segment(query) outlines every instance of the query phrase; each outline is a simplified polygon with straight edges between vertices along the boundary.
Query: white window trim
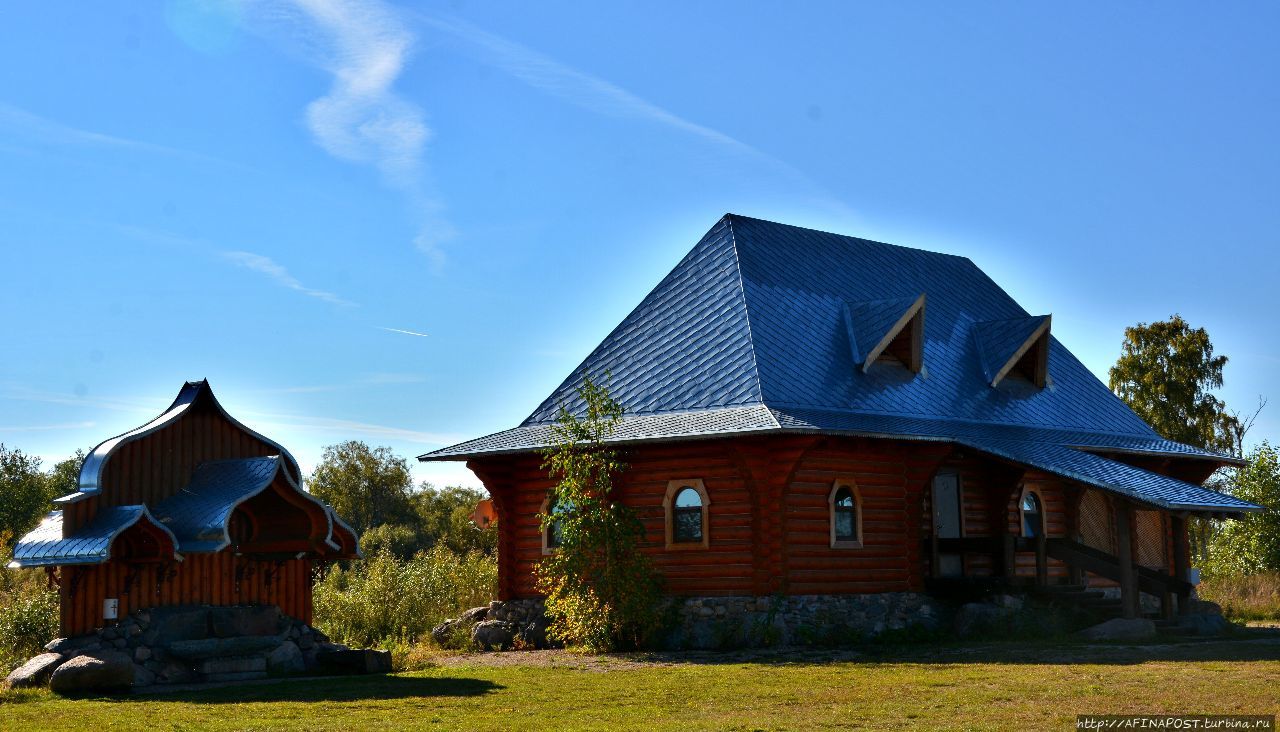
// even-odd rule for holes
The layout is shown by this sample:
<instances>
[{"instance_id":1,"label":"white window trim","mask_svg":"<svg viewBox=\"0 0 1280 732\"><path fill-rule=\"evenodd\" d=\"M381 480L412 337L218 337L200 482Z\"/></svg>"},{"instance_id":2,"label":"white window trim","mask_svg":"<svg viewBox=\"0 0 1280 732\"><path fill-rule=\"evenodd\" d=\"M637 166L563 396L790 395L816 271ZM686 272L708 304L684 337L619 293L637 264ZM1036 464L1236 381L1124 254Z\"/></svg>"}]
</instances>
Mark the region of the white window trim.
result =
<instances>
[{"instance_id":1,"label":"white window trim","mask_svg":"<svg viewBox=\"0 0 1280 732\"><path fill-rule=\"evenodd\" d=\"M828 495L827 503L829 518L829 530L830 548L837 549L859 549L864 547L863 518L863 503L859 487L856 480L851 476L839 476L833 483ZM853 497L855 510L855 540L837 540L835 501L836 495L841 487L848 487L851 491Z\"/></svg>"},{"instance_id":2,"label":"white window trim","mask_svg":"<svg viewBox=\"0 0 1280 732\"><path fill-rule=\"evenodd\" d=\"M1019 536L1023 538L1030 538L1026 536L1026 523L1025 512L1023 502L1028 493L1035 495L1040 508L1040 535L1048 538L1047 529L1047 514L1046 505L1042 494L1039 489L1028 485L1024 485L1018 496L1019 532Z\"/></svg>"},{"instance_id":3,"label":"white window trim","mask_svg":"<svg viewBox=\"0 0 1280 732\"><path fill-rule=\"evenodd\" d=\"M702 479L682 479L669 481L663 501L665 530L665 549L670 550L696 550L709 548L709 539L710 529L709 512L710 500ZM684 488L692 488L698 493L701 499L702 542L674 542L673 508L676 495Z\"/></svg>"},{"instance_id":4,"label":"white window trim","mask_svg":"<svg viewBox=\"0 0 1280 732\"><path fill-rule=\"evenodd\" d=\"M549 555L558 551L558 547L553 547L549 545L549 539L550 525L540 528L541 540L541 551L543 555ZM553 496L548 495L542 503L539 512L539 520L542 515L547 515L550 504Z\"/></svg>"}]
</instances>

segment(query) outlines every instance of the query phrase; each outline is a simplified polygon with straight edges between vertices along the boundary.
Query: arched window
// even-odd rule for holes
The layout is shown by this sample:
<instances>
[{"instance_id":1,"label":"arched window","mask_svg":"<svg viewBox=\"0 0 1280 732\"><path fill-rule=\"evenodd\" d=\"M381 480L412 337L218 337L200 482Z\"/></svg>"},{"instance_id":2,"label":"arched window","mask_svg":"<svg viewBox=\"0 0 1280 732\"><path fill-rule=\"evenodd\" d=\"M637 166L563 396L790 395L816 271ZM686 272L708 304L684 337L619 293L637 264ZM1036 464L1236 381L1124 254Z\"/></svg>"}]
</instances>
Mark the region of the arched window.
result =
<instances>
[{"instance_id":1,"label":"arched window","mask_svg":"<svg viewBox=\"0 0 1280 732\"><path fill-rule=\"evenodd\" d=\"M1023 495L1020 506L1024 537L1032 538L1040 536L1044 530L1042 505L1038 494L1031 490L1026 490Z\"/></svg>"},{"instance_id":2,"label":"arched window","mask_svg":"<svg viewBox=\"0 0 1280 732\"><path fill-rule=\"evenodd\" d=\"M830 519L830 544L832 548L862 548L862 511L860 495L856 483L850 478L839 478L834 482L828 497L828 504Z\"/></svg>"},{"instance_id":3,"label":"arched window","mask_svg":"<svg viewBox=\"0 0 1280 732\"><path fill-rule=\"evenodd\" d=\"M552 516L552 520L544 525L542 531L542 548L544 554L549 553L560 547L561 543L561 524L557 516L564 511L553 496L549 496L544 501L540 511L540 515Z\"/></svg>"},{"instance_id":4,"label":"arched window","mask_svg":"<svg viewBox=\"0 0 1280 732\"><path fill-rule=\"evenodd\" d=\"M663 504L666 516L666 545L668 549L703 548L709 546L708 508L710 501L702 481L698 479L670 480Z\"/></svg>"}]
</instances>

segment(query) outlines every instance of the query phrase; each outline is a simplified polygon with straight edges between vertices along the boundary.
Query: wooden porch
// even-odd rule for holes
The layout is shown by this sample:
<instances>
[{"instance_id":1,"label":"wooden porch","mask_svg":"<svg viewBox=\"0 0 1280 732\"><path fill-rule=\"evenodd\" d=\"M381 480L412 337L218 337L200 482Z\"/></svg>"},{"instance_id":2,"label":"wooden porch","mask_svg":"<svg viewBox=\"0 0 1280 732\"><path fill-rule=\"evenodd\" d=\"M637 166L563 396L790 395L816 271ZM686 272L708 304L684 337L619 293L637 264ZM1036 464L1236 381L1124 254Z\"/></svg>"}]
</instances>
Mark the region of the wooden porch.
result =
<instances>
[{"instance_id":1,"label":"wooden porch","mask_svg":"<svg viewBox=\"0 0 1280 732\"><path fill-rule=\"evenodd\" d=\"M1160 616L1168 620L1188 610L1193 586L1188 580L1187 513L1172 513L1048 475L974 457L960 456L933 478L932 490L925 491L921 547L926 583L937 594L950 594L976 588L1021 590L1081 588L1092 590L1118 588L1121 616L1131 618L1142 616L1141 594L1158 599Z\"/></svg>"}]
</instances>

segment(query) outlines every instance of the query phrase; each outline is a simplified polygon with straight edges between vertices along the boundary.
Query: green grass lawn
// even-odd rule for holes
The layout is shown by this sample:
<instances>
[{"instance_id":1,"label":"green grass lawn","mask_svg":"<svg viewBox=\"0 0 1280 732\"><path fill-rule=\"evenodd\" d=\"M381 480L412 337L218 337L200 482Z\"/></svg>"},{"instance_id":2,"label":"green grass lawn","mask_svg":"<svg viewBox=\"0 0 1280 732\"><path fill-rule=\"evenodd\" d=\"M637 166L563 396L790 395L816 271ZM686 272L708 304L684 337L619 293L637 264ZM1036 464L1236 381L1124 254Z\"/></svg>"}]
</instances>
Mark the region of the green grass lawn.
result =
<instances>
[{"instance_id":1,"label":"green grass lawn","mask_svg":"<svg viewBox=\"0 0 1280 732\"><path fill-rule=\"evenodd\" d=\"M596 659L561 653L450 658L428 670L381 677L341 678L125 698L64 700L44 692L0 695L0 727L5 729L158 730L183 729L448 729L471 730L508 729L764 729L1073 729L1077 713L1229 713L1274 714L1280 711L1280 638L1270 633L1256 639L1118 648L1087 647L1067 644L1001 644L884 648L863 652L811 652L799 655L696 654Z\"/></svg>"}]
</instances>

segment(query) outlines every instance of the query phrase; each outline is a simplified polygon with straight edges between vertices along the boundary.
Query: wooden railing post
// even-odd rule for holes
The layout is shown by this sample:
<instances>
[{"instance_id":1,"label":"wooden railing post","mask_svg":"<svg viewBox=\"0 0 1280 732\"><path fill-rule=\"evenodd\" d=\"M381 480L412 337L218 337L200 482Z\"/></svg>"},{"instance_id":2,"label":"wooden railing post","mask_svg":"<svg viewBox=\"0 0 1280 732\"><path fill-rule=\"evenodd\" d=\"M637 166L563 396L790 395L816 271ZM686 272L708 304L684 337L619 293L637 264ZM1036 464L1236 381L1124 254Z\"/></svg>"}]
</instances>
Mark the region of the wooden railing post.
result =
<instances>
[{"instance_id":1,"label":"wooden railing post","mask_svg":"<svg viewBox=\"0 0 1280 732\"><path fill-rule=\"evenodd\" d=\"M1036 581L1038 586L1044 586L1048 584L1048 572L1046 546L1046 538L1042 530L1035 538Z\"/></svg>"},{"instance_id":2,"label":"wooden railing post","mask_svg":"<svg viewBox=\"0 0 1280 732\"><path fill-rule=\"evenodd\" d=\"M1186 516L1173 514L1170 518L1173 542L1173 572L1175 579L1185 582L1189 580L1188 576L1189 550ZM1189 609L1190 592L1184 587L1180 587L1177 593L1177 609L1179 614L1186 614Z\"/></svg>"},{"instance_id":3,"label":"wooden railing post","mask_svg":"<svg viewBox=\"0 0 1280 732\"><path fill-rule=\"evenodd\" d=\"M1116 501L1115 508L1117 543L1117 557L1119 565L1119 579L1123 617L1130 619L1138 617L1140 603L1133 558L1131 522L1132 511L1126 502Z\"/></svg>"}]
</instances>

